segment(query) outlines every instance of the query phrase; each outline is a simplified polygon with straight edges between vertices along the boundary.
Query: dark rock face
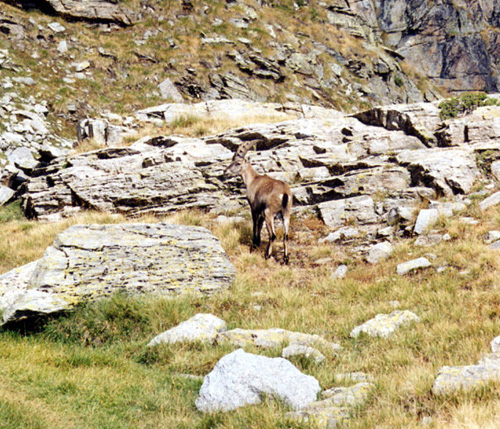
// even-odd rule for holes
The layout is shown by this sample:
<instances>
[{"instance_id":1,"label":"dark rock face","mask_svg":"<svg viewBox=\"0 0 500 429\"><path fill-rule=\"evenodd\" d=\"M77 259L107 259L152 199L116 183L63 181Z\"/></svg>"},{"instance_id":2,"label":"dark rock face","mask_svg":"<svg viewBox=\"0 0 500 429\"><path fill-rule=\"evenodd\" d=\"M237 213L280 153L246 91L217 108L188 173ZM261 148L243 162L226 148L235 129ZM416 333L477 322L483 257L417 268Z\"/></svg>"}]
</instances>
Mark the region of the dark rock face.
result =
<instances>
[{"instance_id":1,"label":"dark rock face","mask_svg":"<svg viewBox=\"0 0 500 429\"><path fill-rule=\"evenodd\" d=\"M493 92L498 90L499 85L498 76L499 49L498 38L494 30L500 26L500 2L493 0L485 0L473 2L463 2L419 0L410 1L392 0L375 1L377 9L362 9L357 2L351 6L357 13L362 14L368 22L373 22L375 14L377 24L384 42L393 47L400 53L405 56L406 60L435 83L453 91L478 90Z\"/></svg>"}]
</instances>

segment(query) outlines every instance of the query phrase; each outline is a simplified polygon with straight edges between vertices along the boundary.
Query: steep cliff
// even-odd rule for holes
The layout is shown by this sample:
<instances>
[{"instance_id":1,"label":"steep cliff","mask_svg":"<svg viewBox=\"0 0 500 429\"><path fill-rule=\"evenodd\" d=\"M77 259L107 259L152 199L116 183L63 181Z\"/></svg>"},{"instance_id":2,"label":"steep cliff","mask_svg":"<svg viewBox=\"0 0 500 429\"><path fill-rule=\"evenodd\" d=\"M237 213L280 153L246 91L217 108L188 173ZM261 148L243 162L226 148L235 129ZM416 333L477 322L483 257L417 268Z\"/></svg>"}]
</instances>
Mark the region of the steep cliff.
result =
<instances>
[{"instance_id":1,"label":"steep cliff","mask_svg":"<svg viewBox=\"0 0 500 429\"><path fill-rule=\"evenodd\" d=\"M483 91L494 92L499 90L499 70L500 48L499 44L500 4L497 0L481 0L470 2L459 0L388 0L368 1L351 2L350 10L362 18L384 44L396 50L418 71L440 86L452 91Z\"/></svg>"}]
</instances>

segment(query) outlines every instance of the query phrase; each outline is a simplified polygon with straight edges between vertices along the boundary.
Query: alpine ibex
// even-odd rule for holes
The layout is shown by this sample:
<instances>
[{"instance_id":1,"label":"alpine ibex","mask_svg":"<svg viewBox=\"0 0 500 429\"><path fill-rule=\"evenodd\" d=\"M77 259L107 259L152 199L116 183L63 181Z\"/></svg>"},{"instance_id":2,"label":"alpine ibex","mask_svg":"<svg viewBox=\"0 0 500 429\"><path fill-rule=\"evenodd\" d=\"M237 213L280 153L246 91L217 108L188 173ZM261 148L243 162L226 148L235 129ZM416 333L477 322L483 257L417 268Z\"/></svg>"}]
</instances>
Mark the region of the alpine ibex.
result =
<instances>
[{"instance_id":1,"label":"alpine ibex","mask_svg":"<svg viewBox=\"0 0 500 429\"><path fill-rule=\"evenodd\" d=\"M247 197L251 210L253 222L253 247L259 247L261 242L261 232L264 221L269 235L269 242L265 255L267 260L272 254L272 245L276 237L274 222L276 216L281 215L283 221L284 237L284 263L289 264L288 246L287 246L293 195L292 194L289 185L282 181L274 179L266 175L259 175L245 158L245 156L249 149L257 143L257 139L240 144L230 163L224 174L241 175L247 191Z\"/></svg>"}]
</instances>

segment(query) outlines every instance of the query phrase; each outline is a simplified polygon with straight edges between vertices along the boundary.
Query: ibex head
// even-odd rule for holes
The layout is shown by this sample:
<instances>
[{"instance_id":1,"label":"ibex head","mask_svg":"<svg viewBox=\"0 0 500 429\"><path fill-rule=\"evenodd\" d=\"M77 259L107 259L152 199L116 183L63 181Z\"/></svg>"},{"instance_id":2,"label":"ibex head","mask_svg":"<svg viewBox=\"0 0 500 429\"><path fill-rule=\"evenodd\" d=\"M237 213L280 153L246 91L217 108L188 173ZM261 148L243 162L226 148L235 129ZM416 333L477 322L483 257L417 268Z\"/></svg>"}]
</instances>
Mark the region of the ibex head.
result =
<instances>
[{"instance_id":1,"label":"ibex head","mask_svg":"<svg viewBox=\"0 0 500 429\"><path fill-rule=\"evenodd\" d=\"M239 146L232 159L231 163L224 172L224 175L241 175L242 171L246 166L248 164L245 158L246 154L250 148L257 144L258 140L248 141L243 143Z\"/></svg>"}]
</instances>

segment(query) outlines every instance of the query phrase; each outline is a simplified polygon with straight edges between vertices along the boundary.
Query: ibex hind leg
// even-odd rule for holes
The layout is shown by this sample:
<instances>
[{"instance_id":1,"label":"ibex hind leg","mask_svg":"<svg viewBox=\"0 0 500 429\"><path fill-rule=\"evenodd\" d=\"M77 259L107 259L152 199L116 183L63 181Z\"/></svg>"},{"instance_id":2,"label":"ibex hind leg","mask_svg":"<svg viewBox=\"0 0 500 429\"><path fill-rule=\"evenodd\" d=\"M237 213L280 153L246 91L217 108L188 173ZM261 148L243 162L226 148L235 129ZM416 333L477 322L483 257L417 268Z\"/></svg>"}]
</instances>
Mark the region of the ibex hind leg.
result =
<instances>
[{"instance_id":1,"label":"ibex hind leg","mask_svg":"<svg viewBox=\"0 0 500 429\"><path fill-rule=\"evenodd\" d=\"M266 214L266 219L265 217L267 231L268 231L269 238L269 242L266 251L265 258L267 259L271 257L272 255L272 245L276 237L274 225L274 220L272 215Z\"/></svg>"},{"instance_id":2,"label":"ibex hind leg","mask_svg":"<svg viewBox=\"0 0 500 429\"><path fill-rule=\"evenodd\" d=\"M263 225L264 219L263 215L253 214L253 233L252 244L252 248L255 249L259 247L261 243L261 232Z\"/></svg>"},{"instance_id":3,"label":"ibex hind leg","mask_svg":"<svg viewBox=\"0 0 500 429\"><path fill-rule=\"evenodd\" d=\"M283 222L284 236L283 240L284 248L284 261L283 259L284 264L288 265L289 264L288 243L289 221L289 217L283 216Z\"/></svg>"}]
</instances>

